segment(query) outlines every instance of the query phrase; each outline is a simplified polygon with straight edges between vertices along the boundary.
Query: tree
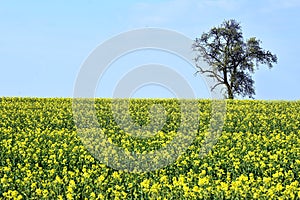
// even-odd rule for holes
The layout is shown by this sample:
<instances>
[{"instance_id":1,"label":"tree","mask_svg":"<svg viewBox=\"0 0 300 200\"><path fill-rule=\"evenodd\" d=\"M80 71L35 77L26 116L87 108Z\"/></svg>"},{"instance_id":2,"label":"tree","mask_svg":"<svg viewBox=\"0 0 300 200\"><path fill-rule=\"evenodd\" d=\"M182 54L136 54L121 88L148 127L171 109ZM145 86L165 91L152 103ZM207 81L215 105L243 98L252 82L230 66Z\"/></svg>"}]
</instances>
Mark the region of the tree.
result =
<instances>
[{"instance_id":1,"label":"tree","mask_svg":"<svg viewBox=\"0 0 300 200\"><path fill-rule=\"evenodd\" d=\"M261 41L253 37L245 41L244 41L240 24L233 19L225 21L218 27L214 27L207 33L203 33L200 38L196 38L192 46L193 50L198 53L195 59L197 68L197 72L208 75L216 80L216 84L210 89L214 89L220 85L225 85L227 98L232 99L238 95L247 96L252 99L255 94L254 85L254 81L251 75L254 74L255 69L258 69L259 64L266 64L269 68L273 68L273 63L277 63L277 56L273 54L269 51L263 50L260 46ZM211 69L203 69L198 63L200 57L211 66Z\"/></svg>"}]
</instances>

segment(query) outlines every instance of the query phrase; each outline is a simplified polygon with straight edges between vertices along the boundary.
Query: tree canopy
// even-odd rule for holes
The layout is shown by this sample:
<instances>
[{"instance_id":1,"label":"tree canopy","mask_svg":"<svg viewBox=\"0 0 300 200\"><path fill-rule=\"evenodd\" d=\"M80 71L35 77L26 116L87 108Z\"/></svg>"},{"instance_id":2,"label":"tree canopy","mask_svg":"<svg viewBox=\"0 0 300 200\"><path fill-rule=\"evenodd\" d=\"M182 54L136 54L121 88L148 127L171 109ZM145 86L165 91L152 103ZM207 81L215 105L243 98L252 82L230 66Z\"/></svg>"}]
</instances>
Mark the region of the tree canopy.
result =
<instances>
[{"instance_id":1,"label":"tree canopy","mask_svg":"<svg viewBox=\"0 0 300 200\"><path fill-rule=\"evenodd\" d=\"M254 37L252 37L244 41L240 23L232 19L230 20L226 20L218 27L214 27L208 32L202 34L200 38L196 38L193 44L193 50L198 53L195 59L198 72L202 73L214 78L216 80L216 84L211 88L212 90L219 85L225 85L227 90L226 93L227 98L232 99L238 95L247 96L251 98L255 95L254 82L252 75L261 63L271 68L273 67L273 63L277 63L277 56L269 51L261 48L261 41ZM211 66L211 69L204 69L197 63L201 57Z\"/></svg>"}]
</instances>

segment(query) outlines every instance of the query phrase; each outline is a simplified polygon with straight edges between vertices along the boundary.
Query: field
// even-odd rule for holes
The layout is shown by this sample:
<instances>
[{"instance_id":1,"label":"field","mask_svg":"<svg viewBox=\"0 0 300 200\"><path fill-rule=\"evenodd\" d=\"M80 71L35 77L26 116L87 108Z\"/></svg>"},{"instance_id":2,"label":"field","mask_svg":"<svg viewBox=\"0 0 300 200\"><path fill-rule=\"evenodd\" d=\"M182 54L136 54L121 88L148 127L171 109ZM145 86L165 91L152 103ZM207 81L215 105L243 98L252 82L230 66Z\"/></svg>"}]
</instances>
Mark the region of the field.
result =
<instances>
[{"instance_id":1,"label":"field","mask_svg":"<svg viewBox=\"0 0 300 200\"><path fill-rule=\"evenodd\" d=\"M194 100L199 110L199 121L197 118L195 137L186 151L174 163L157 170L134 173L115 169L104 164L94 157L87 149L78 135L73 116L72 99L60 98L0 98L0 199L300 199L300 101L227 100L225 125L218 140L209 153L203 157L199 156L204 138L208 131L211 115L211 102L207 100ZM157 99L137 99L130 102L130 115L137 124L146 125L150 123L149 107L157 102L166 108L166 123L150 137L145 138L137 137L119 127L111 112L112 99L96 99L95 105L98 121L109 141L124 149L128 152L135 152L141 155L162 148L171 142L176 136L180 123L180 104L177 100ZM120 111L126 107L119 106Z\"/></svg>"}]
</instances>

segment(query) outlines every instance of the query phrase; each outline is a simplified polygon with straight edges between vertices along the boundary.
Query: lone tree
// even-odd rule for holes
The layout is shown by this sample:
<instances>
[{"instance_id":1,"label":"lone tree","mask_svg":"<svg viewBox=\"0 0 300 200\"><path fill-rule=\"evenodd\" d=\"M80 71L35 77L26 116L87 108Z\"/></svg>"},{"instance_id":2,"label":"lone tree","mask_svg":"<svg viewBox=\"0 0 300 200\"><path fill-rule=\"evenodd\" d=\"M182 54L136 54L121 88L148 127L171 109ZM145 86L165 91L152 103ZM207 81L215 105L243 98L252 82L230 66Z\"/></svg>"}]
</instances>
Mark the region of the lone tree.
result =
<instances>
[{"instance_id":1,"label":"lone tree","mask_svg":"<svg viewBox=\"0 0 300 200\"><path fill-rule=\"evenodd\" d=\"M197 72L208 75L216 80L216 84L210 89L214 89L219 85L225 85L227 98L232 99L237 95L248 96L252 99L255 94L254 85L254 81L251 76L259 64L266 64L269 68L273 68L273 63L277 63L277 57L269 51L263 50L260 46L261 41L253 37L244 41L240 24L234 20L225 21L218 27L214 27L207 33L203 33L200 38L196 38L193 44L193 50L199 53L195 59L197 68ZM203 58L211 67L211 69L204 69L198 65L199 58Z\"/></svg>"}]
</instances>

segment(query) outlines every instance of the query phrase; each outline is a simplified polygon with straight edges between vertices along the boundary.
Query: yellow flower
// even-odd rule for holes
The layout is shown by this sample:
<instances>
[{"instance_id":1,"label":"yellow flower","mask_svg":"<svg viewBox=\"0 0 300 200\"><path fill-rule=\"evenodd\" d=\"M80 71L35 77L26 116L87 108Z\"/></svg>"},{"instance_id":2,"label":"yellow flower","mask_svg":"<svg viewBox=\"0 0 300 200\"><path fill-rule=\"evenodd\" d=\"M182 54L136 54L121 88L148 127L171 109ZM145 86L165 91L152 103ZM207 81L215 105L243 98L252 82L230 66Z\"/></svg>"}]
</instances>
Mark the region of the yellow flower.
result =
<instances>
[{"instance_id":1,"label":"yellow flower","mask_svg":"<svg viewBox=\"0 0 300 200\"><path fill-rule=\"evenodd\" d=\"M120 179L120 177L119 173L115 171L114 173L113 171L112 177L116 179Z\"/></svg>"},{"instance_id":2,"label":"yellow flower","mask_svg":"<svg viewBox=\"0 0 300 200\"><path fill-rule=\"evenodd\" d=\"M91 198L95 198L96 196L96 195L93 191L90 195Z\"/></svg>"},{"instance_id":3,"label":"yellow flower","mask_svg":"<svg viewBox=\"0 0 300 200\"><path fill-rule=\"evenodd\" d=\"M96 180L97 183L101 183L105 180L105 176L101 175L97 178L97 182Z\"/></svg>"},{"instance_id":4,"label":"yellow flower","mask_svg":"<svg viewBox=\"0 0 300 200\"><path fill-rule=\"evenodd\" d=\"M123 191L121 191L121 195L123 199L126 199L127 195L127 193Z\"/></svg>"},{"instance_id":5,"label":"yellow flower","mask_svg":"<svg viewBox=\"0 0 300 200\"><path fill-rule=\"evenodd\" d=\"M160 182L165 183L169 182L168 181L168 177L164 175L160 177Z\"/></svg>"},{"instance_id":6,"label":"yellow flower","mask_svg":"<svg viewBox=\"0 0 300 200\"><path fill-rule=\"evenodd\" d=\"M148 179L146 179L141 182L141 186L146 189L149 189L150 184L150 180Z\"/></svg>"},{"instance_id":7,"label":"yellow flower","mask_svg":"<svg viewBox=\"0 0 300 200\"><path fill-rule=\"evenodd\" d=\"M200 176L202 176L206 175L206 170L202 170L200 174Z\"/></svg>"},{"instance_id":8,"label":"yellow flower","mask_svg":"<svg viewBox=\"0 0 300 200\"><path fill-rule=\"evenodd\" d=\"M60 184L64 183L63 182L63 180L57 175L55 178L55 182L59 183Z\"/></svg>"},{"instance_id":9,"label":"yellow flower","mask_svg":"<svg viewBox=\"0 0 300 200\"><path fill-rule=\"evenodd\" d=\"M43 198L46 198L48 196L49 192L46 188L45 190L43 190L42 194L43 192Z\"/></svg>"},{"instance_id":10,"label":"yellow flower","mask_svg":"<svg viewBox=\"0 0 300 200\"><path fill-rule=\"evenodd\" d=\"M133 187L133 183L128 183L128 187L131 188Z\"/></svg>"},{"instance_id":11,"label":"yellow flower","mask_svg":"<svg viewBox=\"0 0 300 200\"><path fill-rule=\"evenodd\" d=\"M71 193L67 193L66 197L67 197L68 200L73 200L73 197Z\"/></svg>"},{"instance_id":12,"label":"yellow flower","mask_svg":"<svg viewBox=\"0 0 300 200\"><path fill-rule=\"evenodd\" d=\"M183 185L184 196L187 197L189 194L189 187L185 185Z\"/></svg>"},{"instance_id":13,"label":"yellow flower","mask_svg":"<svg viewBox=\"0 0 300 200\"><path fill-rule=\"evenodd\" d=\"M195 185L192 190L193 192L198 193L200 192L200 188L196 185Z\"/></svg>"},{"instance_id":14,"label":"yellow flower","mask_svg":"<svg viewBox=\"0 0 300 200\"><path fill-rule=\"evenodd\" d=\"M221 189L225 191L227 191L229 186L228 185L227 183L223 182L221 182L220 185L221 185Z\"/></svg>"},{"instance_id":15,"label":"yellow flower","mask_svg":"<svg viewBox=\"0 0 300 200\"><path fill-rule=\"evenodd\" d=\"M184 186L185 184L185 179L181 174L178 180L179 187L180 186Z\"/></svg>"},{"instance_id":16,"label":"yellow flower","mask_svg":"<svg viewBox=\"0 0 300 200\"><path fill-rule=\"evenodd\" d=\"M38 187L35 191L38 196L40 196L41 195L43 191L39 188Z\"/></svg>"},{"instance_id":17,"label":"yellow flower","mask_svg":"<svg viewBox=\"0 0 300 200\"><path fill-rule=\"evenodd\" d=\"M279 182L276 186L276 191L278 192L282 190L283 188L282 184L280 183Z\"/></svg>"},{"instance_id":18,"label":"yellow flower","mask_svg":"<svg viewBox=\"0 0 300 200\"><path fill-rule=\"evenodd\" d=\"M198 186L201 186L206 185L209 181L207 177L202 177L204 178L199 178L198 181Z\"/></svg>"},{"instance_id":19,"label":"yellow flower","mask_svg":"<svg viewBox=\"0 0 300 200\"><path fill-rule=\"evenodd\" d=\"M4 168L3 166L3 171L6 172L10 172L11 171L10 167L5 166Z\"/></svg>"},{"instance_id":20,"label":"yellow flower","mask_svg":"<svg viewBox=\"0 0 300 200\"><path fill-rule=\"evenodd\" d=\"M1 185L2 184L6 183L6 178L4 177L3 176L0 180Z\"/></svg>"},{"instance_id":21,"label":"yellow flower","mask_svg":"<svg viewBox=\"0 0 300 200\"><path fill-rule=\"evenodd\" d=\"M270 177L264 177L263 180L263 182L267 184L270 183L271 179Z\"/></svg>"},{"instance_id":22,"label":"yellow flower","mask_svg":"<svg viewBox=\"0 0 300 200\"><path fill-rule=\"evenodd\" d=\"M69 182L69 186L73 188L77 187L76 186L76 184L74 180L70 180Z\"/></svg>"},{"instance_id":23,"label":"yellow flower","mask_svg":"<svg viewBox=\"0 0 300 200\"><path fill-rule=\"evenodd\" d=\"M258 199L260 197L259 193L255 192L253 195L253 197L254 199Z\"/></svg>"},{"instance_id":24,"label":"yellow flower","mask_svg":"<svg viewBox=\"0 0 300 200\"><path fill-rule=\"evenodd\" d=\"M243 174L242 175L241 174L239 178L238 176L238 180L246 182L247 180L248 182L248 177Z\"/></svg>"},{"instance_id":25,"label":"yellow flower","mask_svg":"<svg viewBox=\"0 0 300 200\"><path fill-rule=\"evenodd\" d=\"M31 189L35 189L37 185L36 181L35 183L34 181L31 185Z\"/></svg>"},{"instance_id":26,"label":"yellow flower","mask_svg":"<svg viewBox=\"0 0 300 200\"><path fill-rule=\"evenodd\" d=\"M159 192L160 186L158 183L156 183L152 185L150 189L150 192L157 193Z\"/></svg>"}]
</instances>

